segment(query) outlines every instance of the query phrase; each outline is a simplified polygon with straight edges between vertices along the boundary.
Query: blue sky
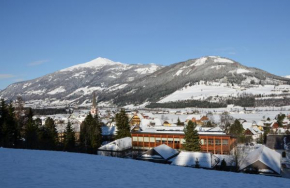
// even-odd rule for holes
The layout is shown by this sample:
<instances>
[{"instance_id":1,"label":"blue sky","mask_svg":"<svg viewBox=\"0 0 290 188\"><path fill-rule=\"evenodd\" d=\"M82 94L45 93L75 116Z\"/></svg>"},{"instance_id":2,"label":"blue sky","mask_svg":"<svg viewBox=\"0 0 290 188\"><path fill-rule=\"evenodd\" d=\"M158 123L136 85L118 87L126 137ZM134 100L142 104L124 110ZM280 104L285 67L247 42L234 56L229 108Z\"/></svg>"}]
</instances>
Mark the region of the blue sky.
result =
<instances>
[{"instance_id":1,"label":"blue sky","mask_svg":"<svg viewBox=\"0 0 290 188\"><path fill-rule=\"evenodd\" d=\"M247 66L260 68L277 75L290 75L290 0L271 1L267 0L245 0L241 1L223 0L186 1L160 0L145 1L109 0L105 1L49 0L44 1L34 0L0 0L0 89L4 89L10 84L18 81L32 79L74 65L87 62L98 57L103 57L116 61L133 64L138 63L153 63L167 65L193 58L209 55L217 55L233 59Z\"/></svg>"}]
</instances>

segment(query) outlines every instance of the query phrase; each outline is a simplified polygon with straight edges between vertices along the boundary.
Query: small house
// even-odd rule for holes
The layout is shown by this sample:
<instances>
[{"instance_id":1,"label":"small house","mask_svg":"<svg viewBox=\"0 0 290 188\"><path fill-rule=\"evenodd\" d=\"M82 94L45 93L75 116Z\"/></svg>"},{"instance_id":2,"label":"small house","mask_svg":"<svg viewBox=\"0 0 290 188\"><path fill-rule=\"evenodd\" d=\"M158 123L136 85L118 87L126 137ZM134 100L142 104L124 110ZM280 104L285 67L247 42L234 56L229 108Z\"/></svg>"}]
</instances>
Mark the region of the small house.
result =
<instances>
[{"instance_id":1,"label":"small house","mask_svg":"<svg viewBox=\"0 0 290 188\"><path fill-rule=\"evenodd\" d=\"M239 170L245 172L255 173L276 174L280 175L281 171L281 154L263 145L256 149L251 152L240 162L239 166Z\"/></svg>"}]
</instances>

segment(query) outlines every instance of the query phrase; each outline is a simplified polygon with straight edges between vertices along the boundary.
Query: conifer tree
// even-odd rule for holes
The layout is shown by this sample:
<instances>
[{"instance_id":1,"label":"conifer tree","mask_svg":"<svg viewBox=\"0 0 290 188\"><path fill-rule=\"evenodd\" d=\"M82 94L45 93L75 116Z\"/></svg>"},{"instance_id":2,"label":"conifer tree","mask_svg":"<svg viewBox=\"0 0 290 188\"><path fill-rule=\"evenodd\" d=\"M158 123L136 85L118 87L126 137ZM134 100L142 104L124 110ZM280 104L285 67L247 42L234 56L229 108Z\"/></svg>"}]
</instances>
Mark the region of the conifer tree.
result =
<instances>
[{"instance_id":1,"label":"conifer tree","mask_svg":"<svg viewBox=\"0 0 290 188\"><path fill-rule=\"evenodd\" d=\"M85 152L90 153L96 153L97 149L101 146L102 138L102 133L99 120L98 122L98 118L97 114L95 118L91 115L93 114L89 114L82 123L81 125L80 138L80 142L81 146Z\"/></svg>"},{"instance_id":2,"label":"conifer tree","mask_svg":"<svg viewBox=\"0 0 290 188\"><path fill-rule=\"evenodd\" d=\"M33 119L33 114L32 109L29 108L28 111L26 119L24 135L25 137L25 142L26 148L31 149L37 149L38 147L38 132L39 130L37 125Z\"/></svg>"},{"instance_id":3,"label":"conifer tree","mask_svg":"<svg viewBox=\"0 0 290 188\"><path fill-rule=\"evenodd\" d=\"M189 121L187 126L184 128L185 138L184 136L185 141L184 148L186 151L201 151L201 149L199 137L197 130L195 130L196 126L196 124L191 121Z\"/></svg>"},{"instance_id":4,"label":"conifer tree","mask_svg":"<svg viewBox=\"0 0 290 188\"><path fill-rule=\"evenodd\" d=\"M44 128L40 130L47 132L48 133L44 133L47 134L47 137L45 149L49 149L53 150L56 149L56 148L58 144L58 132L57 132L55 123L53 119L49 117L48 117L45 122Z\"/></svg>"},{"instance_id":5,"label":"conifer tree","mask_svg":"<svg viewBox=\"0 0 290 188\"><path fill-rule=\"evenodd\" d=\"M5 127L4 125L3 128L4 132L3 130L4 135L4 147L16 147L18 139L19 139L19 132L17 128L17 124L14 115L14 109L12 105L12 103L10 103L7 107L8 112L5 123Z\"/></svg>"},{"instance_id":6,"label":"conifer tree","mask_svg":"<svg viewBox=\"0 0 290 188\"><path fill-rule=\"evenodd\" d=\"M129 122L129 121L124 109L120 109L122 110L120 112L116 114L116 116L115 120L116 118L117 133L116 138L118 139L126 137L131 137Z\"/></svg>"},{"instance_id":7,"label":"conifer tree","mask_svg":"<svg viewBox=\"0 0 290 188\"><path fill-rule=\"evenodd\" d=\"M182 124L180 120L178 116L177 125L182 125Z\"/></svg>"},{"instance_id":8,"label":"conifer tree","mask_svg":"<svg viewBox=\"0 0 290 188\"><path fill-rule=\"evenodd\" d=\"M64 141L63 139L64 145L64 150L67 151L74 151L75 145L75 133L72 126L70 122L68 122L64 133Z\"/></svg>"},{"instance_id":9,"label":"conifer tree","mask_svg":"<svg viewBox=\"0 0 290 188\"><path fill-rule=\"evenodd\" d=\"M10 147L17 147L17 145L19 138L19 131L18 131L16 122L14 114L14 109L11 102L8 106L2 98L1 102L0 113L0 146L12 148Z\"/></svg>"},{"instance_id":10,"label":"conifer tree","mask_svg":"<svg viewBox=\"0 0 290 188\"><path fill-rule=\"evenodd\" d=\"M3 129L4 126L4 123L6 120L8 113L7 106L4 100L5 99L1 99L0 114L0 146L3 147L4 137L4 132L3 134L4 130L3 131L4 127Z\"/></svg>"}]
</instances>

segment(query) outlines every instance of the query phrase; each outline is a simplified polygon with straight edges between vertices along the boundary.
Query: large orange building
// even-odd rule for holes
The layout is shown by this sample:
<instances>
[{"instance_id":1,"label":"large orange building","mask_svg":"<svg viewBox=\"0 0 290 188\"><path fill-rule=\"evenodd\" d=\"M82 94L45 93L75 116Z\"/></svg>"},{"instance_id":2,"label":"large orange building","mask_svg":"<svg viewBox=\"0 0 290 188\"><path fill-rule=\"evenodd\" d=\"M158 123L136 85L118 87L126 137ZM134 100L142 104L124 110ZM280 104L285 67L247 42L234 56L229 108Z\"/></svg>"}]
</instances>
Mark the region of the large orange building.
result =
<instances>
[{"instance_id":1,"label":"large orange building","mask_svg":"<svg viewBox=\"0 0 290 188\"><path fill-rule=\"evenodd\" d=\"M179 132L175 131L157 131L153 132L131 132L132 139L132 143L133 149L138 149L147 150L153 148L162 144L165 144L172 148L177 149L182 149L184 143L185 143L183 130ZM202 152L210 152L214 154L229 154L236 144L236 139L230 136L223 133L205 132L199 132L199 136L201 145Z\"/></svg>"}]
</instances>

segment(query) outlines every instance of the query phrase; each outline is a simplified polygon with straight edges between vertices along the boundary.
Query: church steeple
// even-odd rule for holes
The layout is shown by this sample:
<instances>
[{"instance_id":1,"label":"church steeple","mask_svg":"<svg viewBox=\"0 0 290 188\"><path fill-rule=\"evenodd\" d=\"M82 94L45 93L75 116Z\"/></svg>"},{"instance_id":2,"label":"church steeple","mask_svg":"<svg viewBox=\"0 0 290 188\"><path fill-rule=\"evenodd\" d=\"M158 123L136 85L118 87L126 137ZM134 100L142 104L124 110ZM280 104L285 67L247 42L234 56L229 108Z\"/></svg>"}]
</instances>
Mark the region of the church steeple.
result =
<instances>
[{"instance_id":1,"label":"church steeple","mask_svg":"<svg viewBox=\"0 0 290 188\"><path fill-rule=\"evenodd\" d=\"M95 109L96 107L96 96L94 91L93 94L93 101L92 105Z\"/></svg>"},{"instance_id":2,"label":"church steeple","mask_svg":"<svg viewBox=\"0 0 290 188\"><path fill-rule=\"evenodd\" d=\"M94 117L96 115L98 111L97 109L96 96L94 91L93 93L93 97L91 111L91 113Z\"/></svg>"}]
</instances>

